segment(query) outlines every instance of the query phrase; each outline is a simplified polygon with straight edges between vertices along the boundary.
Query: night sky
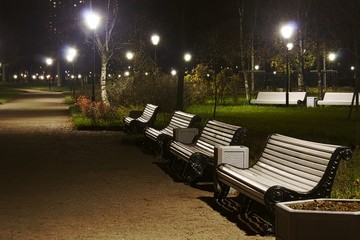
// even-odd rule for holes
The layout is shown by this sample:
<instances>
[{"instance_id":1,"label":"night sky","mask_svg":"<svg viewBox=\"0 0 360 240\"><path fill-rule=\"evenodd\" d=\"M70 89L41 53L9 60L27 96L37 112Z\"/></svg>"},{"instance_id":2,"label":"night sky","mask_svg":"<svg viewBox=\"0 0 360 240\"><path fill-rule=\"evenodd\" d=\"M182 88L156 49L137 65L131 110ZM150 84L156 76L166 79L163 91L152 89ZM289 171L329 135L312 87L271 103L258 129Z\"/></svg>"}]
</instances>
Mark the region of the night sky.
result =
<instances>
[{"instance_id":1,"label":"night sky","mask_svg":"<svg viewBox=\"0 0 360 240\"><path fill-rule=\"evenodd\" d=\"M122 35L124 23L132 25L136 18L147 24L148 42L152 31L157 31L161 36L161 41L158 47L159 55L163 57L163 61L171 61L171 58L177 58L178 49L193 49L200 33L212 28L215 24L231 22L238 24L239 18L235 0L210 1L205 0L119 0L119 15L118 19L120 23L116 30ZM47 11L41 7L47 0L0 0L0 60L20 57L30 59L35 55L45 51L48 46L46 41ZM264 38L273 42L279 37L278 24L282 21L296 18L296 12L292 10L298 1L266 0L260 0L259 18L256 31ZM326 27L335 27L343 32L339 34L334 32L330 36L337 40L344 36L347 30L336 24L347 21L353 22L351 18L346 19L351 15L339 6L345 6L352 10L350 3L359 4L358 1L346 0L319 0L318 3L322 10L328 7L326 14L321 16L323 24L319 25L325 33L330 31ZM181 8L185 9L183 25L180 24L181 20L179 12ZM227 31L233 34L238 34L238 25ZM309 9L314 17L317 9L312 5ZM306 6L306 2L314 3L317 1L299 1ZM250 5L254 1L243 1ZM313 33L315 29L309 29L309 34ZM94 4L97 1L104 2L100 0L94 0ZM336 17L341 17L337 22ZM184 28L183 37L181 33Z\"/></svg>"},{"instance_id":2,"label":"night sky","mask_svg":"<svg viewBox=\"0 0 360 240\"><path fill-rule=\"evenodd\" d=\"M185 48L191 49L193 40L194 32L203 25L210 24L218 18L222 10L227 8L223 1L217 3L207 4L209 1L202 0L192 1L186 0L182 1L148 0L119 0L119 21L126 21L131 23L135 15L144 17L144 21L149 21L154 25L153 29L161 35L161 45L159 45L159 51L169 51L172 55L171 49L178 48L180 44L179 33L179 16L180 2L186 9L184 25L185 39L183 44ZM23 1L11 0L1 0L0 5L0 58L5 58L14 57L14 55L30 57L37 54L40 51L44 51L44 39L46 36L47 10L40 7L46 1L42 0ZM234 0L224 0L230 2Z\"/></svg>"},{"instance_id":3,"label":"night sky","mask_svg":"<svg viewBox=\"0 0 360 240\"><path fill-rule=\"evenodd\" d=\"M13 58L23 56L23 58L31 58L36 51L41 48L41 39L45 30L43 19L42 9L38 8L36 4L32 4L37 1L34 1L16 1L2 0L0 4L1 23L0 28L0 57Z\"/></svg>"}]
</instances>

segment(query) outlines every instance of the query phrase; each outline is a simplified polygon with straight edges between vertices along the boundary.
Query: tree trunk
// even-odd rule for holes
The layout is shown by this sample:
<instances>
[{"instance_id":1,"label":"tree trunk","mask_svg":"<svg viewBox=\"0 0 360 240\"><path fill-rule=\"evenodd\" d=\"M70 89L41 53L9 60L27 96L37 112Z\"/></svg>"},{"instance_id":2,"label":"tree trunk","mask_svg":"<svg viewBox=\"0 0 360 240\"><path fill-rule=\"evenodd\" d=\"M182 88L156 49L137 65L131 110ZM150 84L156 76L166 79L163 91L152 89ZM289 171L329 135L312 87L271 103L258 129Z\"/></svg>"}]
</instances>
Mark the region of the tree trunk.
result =
<instances>
[{"instance_id":1,"label":"tree trunk","mask_svg":"<svg viewBox=\"0 0 360 240\"><path fill-rule=\"evenodd\" d=\"M254 74L255 66L254 68L255 64L254 48L253 41L252 39L251 48L251 91L254 92L255 88L254 89L255 85L255 72Z\"/></svg>"},{"instance_id":2,"label":"tree trunk","mask_svg":"<svg viewBox=\"0 0 360 240\"><path fill-rule=\"evenodd\" d=\"M101 66L100 86L101 88L101 98L103 103L107 105L109 105L110 104L108 100L107 90L106 85L107 67L108 62L106 57L102 57Z\"/></svg>"},{"instance_id":3,"label":"tree trunk","mask_svg":"<svg viewBox=\"0 0 360 240\"><path fill-rule=\"evenodd\" d=\"M247 76L246 66L245 62L246 60L246 56L244 48L244 35L243 31L244 17L244 10L243 1L238 0L237 3L238 10L239 16L239 44L240 48L239 50L240 60L241 62L240 63L241 69L240 69L243 73L244 80L245 94L246 99L248 100L250 99L250 95L249 84L248 82L249 80Z\"/></svg>"}]
</instances>

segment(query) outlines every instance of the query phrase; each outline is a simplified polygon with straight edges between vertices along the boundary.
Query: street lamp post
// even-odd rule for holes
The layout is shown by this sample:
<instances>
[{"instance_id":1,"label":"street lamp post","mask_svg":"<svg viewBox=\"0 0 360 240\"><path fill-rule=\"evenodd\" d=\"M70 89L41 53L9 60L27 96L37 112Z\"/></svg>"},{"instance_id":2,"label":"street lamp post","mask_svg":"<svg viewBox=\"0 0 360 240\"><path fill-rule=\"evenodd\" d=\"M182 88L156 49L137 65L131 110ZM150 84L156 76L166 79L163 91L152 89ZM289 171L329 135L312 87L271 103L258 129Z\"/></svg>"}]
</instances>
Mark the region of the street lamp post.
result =
<instances>
[{"instance_id":1,"label":"street lamp post","mask_svg":"<svg viewBox=\"0 0 360 240\"><path fill-rule=\"evenodd\" d=\"M191 61L192 57L193 56L189 53L185 53L184 55L184 59L186 63L186 67L185 72L187 71L187 66L188 68L187 63Z\"/></svg>"},{"instance_id":2,"label":"street lamp post","mask_svg":"<svg viewBox=\"0 0 360 240\"><path fill-rule=\"evenodd\" d=\"M132 60L134 56L134 53L130 51L127 51L125 56L127 56L125 57L129 60Z\"/></svg>"},{"instance_id":3,"label":"street lamp post","mask_svg":"<svg viewBox=\"0 0 360 240\"><path fill-rule=\"evenodd\" d=\"M134 53L131 51L127 51L125 55L126 59L130 61L130 62L132 61L134 57ZM128 67L128 71L127 71L129 74L130 76L130 70L134 73L135 70L131 63L130 64Z\"/></svg>"},{"instance_id":4,"label":"street lamp post","mask_svg":"<svg viewBox=\"0 0 360 240\"><path fill-rule=\"evenodd\" d=\"M53 63L53 59L51 58L47 58L46 57L45 62L49 68L50 68ZM51 75L51 68L50 70L50 77L48 79L48 85L49 83L48 87L50 91L51 88L51 83L50 85Z\"/></svg>"},{"instance_id":5,"label":"street lamp post","mask_svg":"<svg viewBox=\"0 0 360 240\"><path fill-rule=\"evenodd\" d=\"M77 55L77 51L76 49L72 47L68 47L66 50L66 60L72 65L72 69L71 76L76 76L75 74L74 66L74 62L75 58ZM74 84L72 80L72 86L73 96L75 99L75 85L77 85L76 83ZM76 77L75 78L75 83L76 81Z\"/></svg>"},{"instance_id":6,"label":"street lamp post","mask_svg":"<svg viewBox=\"0 0 360 240\"><path fill-rule=\"evenodd\" d=\"M283 38L287 40L286 49L287 47L286 54L286 73L287 77L286 84L286 107L290 106L289 105L289 98L290 84L290 80L289 61L289 51L293 48L293 44L288 41L291 37L293 34L294 30L294 26L290 24L286 24L288 25L283 26L280 31Z\"/></svg>"},{"instance_id":7,"label":"street lamp post","mask_svg":"<svg viewBox=\"0 0 360 240\"><path fill-rule=\"evenodd\" d=\"M160 40L160 36L157 34L153 34L151 37L151 41L154 46L154 59L156 63L157 60L157 45L159 44Z\"/></svg>"},{"instance_id":8,"label":"street lamp post","mask_svg":"<svg viewBox=\"0 0 360 240\"><path fill-rule=\"evenodd\" d=\"M330 52L328 55L328 59L330 63L329 66L329 70L327 71L332 72L336 73L335 74L335 82L337 77L336 70L334 68L333 64L337 57L337 54L333 52ZM324 87L326 88L327 86L326 79L324 82ZM330 80L332 79L331 77Z\"/></svg>"},{"instance_id":9,"label":"street lamp post","mask_svg":"<svg viewBox=\"0 0 360 240\"><path fill-rule=\"evenodd\" d=\"M85 22L86 24L89 29L95 32L99 25L101 19L99 15L91 10L85 14ZM93 63L92 90L91 101L94 102L95 100L95 64L96 66L95 57L95 49L96 45L95 40L95 33L93 33Z\"/></svg>"},{"instance_id":10,"label":"street lamp post","mask_svg":"<svg viewBox=\"0 0 360 240\"><path fill-rule=\"evenodd\" d=\"M185 53L183 56L183 61L181 61L181 66L178 75L177 97L177 101L176 103L177 109L182 110L183 110L184 104L183 105L184 95L184 79L185 73L187 70L187 63L191 61L192 57L193 56L189 53ZM185 65L184 63L185 61Z\"/></svg>"}]
</instances>

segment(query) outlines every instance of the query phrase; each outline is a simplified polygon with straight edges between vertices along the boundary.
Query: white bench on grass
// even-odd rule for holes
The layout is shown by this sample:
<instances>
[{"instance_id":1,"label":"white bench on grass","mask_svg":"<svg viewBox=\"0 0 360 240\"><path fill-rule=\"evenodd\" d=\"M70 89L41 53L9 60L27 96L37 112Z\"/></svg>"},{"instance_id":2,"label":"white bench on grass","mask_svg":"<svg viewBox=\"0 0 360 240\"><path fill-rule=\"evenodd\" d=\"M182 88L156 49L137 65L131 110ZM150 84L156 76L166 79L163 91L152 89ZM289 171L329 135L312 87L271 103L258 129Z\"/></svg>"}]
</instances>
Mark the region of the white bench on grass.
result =
<instances>
[{"instance_id":1,"label":"white bench on grass","mask_svg":"<svg viewBox=\"0 0 360 240\"><path fill-rule=\"evenodd\" d=\"M286 105L286 92L258 92L257 97L256 99L252 99L250 100L250 104L266 105ZM291 105L297 105L302 102L305 102L306 98L306 92L289 92L289 100L288 104Z\"/></svg>"},{"instance_id":2,"label":"white bench on grass","mask_svg":"<svg viewBox=\"0 0 360 240\"><path fill-rule=\"evenodd\" d=\"M317 105L321 105L325 106L326 105L331 106L329 105L344 106L350 106L352 103L352 101L354 94L353 92L326 92L324 95L323 99L317 101ZM354 103L355 105L355 100Z\"/></svg>"}]
</instances>

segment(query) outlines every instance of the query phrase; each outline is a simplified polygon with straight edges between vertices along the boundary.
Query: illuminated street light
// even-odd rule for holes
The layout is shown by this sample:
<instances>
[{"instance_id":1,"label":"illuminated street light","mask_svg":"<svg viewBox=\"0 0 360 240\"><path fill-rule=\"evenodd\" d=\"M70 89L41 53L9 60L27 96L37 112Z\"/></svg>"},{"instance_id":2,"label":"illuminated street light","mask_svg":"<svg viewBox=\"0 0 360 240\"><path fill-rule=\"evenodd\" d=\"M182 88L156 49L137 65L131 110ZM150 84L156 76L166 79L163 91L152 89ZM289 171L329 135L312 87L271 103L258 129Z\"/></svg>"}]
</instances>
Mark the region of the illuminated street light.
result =
<instances>
[{"instance_id":1,"label":"illuminated street light","mask_svg":"<svg viewBox=\"0 0 360 240\"><path fill-rule=\"evenodd\" d=\"M46 63L50 70L50 74L51 72L51 66L53 63L53 59L48 57L48 58L45 59L45 63ZM48 75L49 77L48 76L48 80L49 86L48 84L49 91L51 88L50 79L50 75Z\"/></svg>"},{"instance_id":2,"label":"illuminated street light","mask_svg":"<svg viewBox=\"0 0 360 240\"><path fill-rule=\"evenodd\" d=\"M284 39L290 39L292 36L294 32L295 28L293 24L287 24L283 26L280 31L281 34Z\"/></svg>"},{"instance_id":3,"label":"illuminated street light","mask_svg":"<svg viewBox=\"0 0 360 240\"><path fill-rule=\"evenodd\" d=\"M84 16L85 23L90 30L95 31L98 27L100 25L101 19L100 15L90 10L91 11L87 11ZM95 100L95 64L96 66L95 57L95 35L93 35L93 69L92 88L92 92L91 101L94 102Z\"/></svg>"},{"instance_id":4,"label":"illuminated street light","mask_svg":"<svg viewBox=\"0 0 360 240\"><path fill-rule=\"evenodd\" d=\"M75 74L74 66L74 62L75 58L77 55L77 51L76 49L72 47L68 47L66 50L66 59L70 64L71 62L72 72L71 77L69 78L74 79L76 78L74 74ZM77 84L72 81L71 84L71 88L73 92L73 96L75 99L75 89L74 85L76 85Z\"/></svg>"},{"instance_id":5,"label":"illuminated street light","mask_svg":"<svg viewBox=\"0 0 360 240\"><path fill-rule=\"evenodd\" d=\"M288 51L289 49L289 51L293 49L293 43L287 43L287 46L286 44Z\"/></svg>"},{"instance_id":6,"label":"illuminated street light","mask_svg":"<svg viewBox=\"0 0 360 240\"><path fill-rule=\"evenodd\" d=\"M328 59L329 61L333 61L337 58L337 54L332 52L331 51L328 55Z\"/></svg>"},{"instance_id":7,"label":"illuminated street light","mask_svg":"<svg viewBox=\"0 0 360 240\"><path fill-rule=\"evenodd\" d=\"M126 57L128 60L132 60L134 58L134 54L130 51L126 52Z\"/></svg>"},{"instance_id":8,"label":"illuminated street light","mask_svg":"<svg viewBox=\"0 0 360 240\"><path fill-rule=\"evenodd\" d=\"M286 54L286 73L287 77L286 88L286 107L290 106L289 105L289 99L290 83L289 64L289 51L293 48L293 44L288 41L292 36L295 30L295 29L294 25L289 23L289 24L284 25L281 29L280 32L283 38L287 40L286 49L287 49Z\"/></svg>"},{"instance_id":9,"label":"illuminated street light","mask_svg":"<svg viewBox=\"0 0 360 240\"><path fill-rule=\"evenodd\" d=\"M157 56L156 51L157 53L157 45L159 44L160 40L160 36L157 34L153 34L151 37L151 41L154 46L154 59L156 63Z\"/></svg>"},{"instance_id":10,"label":"illuminated street light","mask_svg":"<svg viewBox=\"0 0 360 240\"><path fill-rule=\"evenodd\" d=\"M51 66L53 63L53 59L51 58L47 58L46 57L45 62L48 66Z\"/></svg>"},{"instance_id":11,"label":"illuminated street light","mask_svg":"<svg viewBox=\"0 0 360 240\"><path fill-rule=\"evenodd\" d=\"M160 40L160 39L159 35L155 34L154 33L151 37L152 44L156 46L157 46Z\"/></svg>"},{"instance_id":12,"label":"illuminated street light","mask_svg":"<svg viewBox=\"0 0 360 240\"><path fill-rule=\"evenodd\" d=\"M97 28L100 24L101 19L100 15L99 15L91 10L92 11L89 11L85 12L84 17L85 18L85 22L87 26L90 30L96 30Z\"/></svg>"},{"instance_id":13,"label":"illuminated street light","mask_svg":"<svg viewBox=\"0 0 360 240\"><path fill-rule=\"evenodd\" d=\"M192 57L193 56L189 53L185 53L184 55L184 59L186 63L187 62L191 61Z\"/></svg>"},{"instance_id":14,"label":"illuminated street light","mask_svg":"<svg viewBox=\"0 0 360 240\"><path fill-rule=\"evenodd\" d=\"M76 49L72 47L68 47L66 50L66 60L69 62L73 62L75 58L77 55L77 51Z\"/></svg>"},{"instance_id":15,"label":"illuminated street light","mask_svg":"<svg viewBox=\"0 0 360 240\"><path fill-rule=\"evenodd\" d=\"M171 70L171 75L174 76L177 74L177 71L174 69Z\"/></svg>"}]
</instances>

